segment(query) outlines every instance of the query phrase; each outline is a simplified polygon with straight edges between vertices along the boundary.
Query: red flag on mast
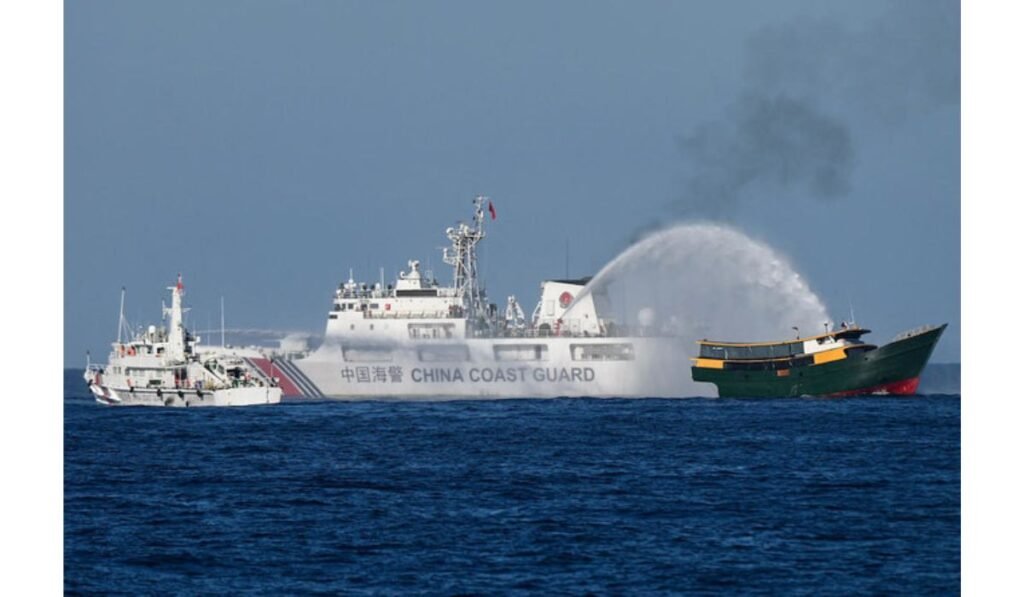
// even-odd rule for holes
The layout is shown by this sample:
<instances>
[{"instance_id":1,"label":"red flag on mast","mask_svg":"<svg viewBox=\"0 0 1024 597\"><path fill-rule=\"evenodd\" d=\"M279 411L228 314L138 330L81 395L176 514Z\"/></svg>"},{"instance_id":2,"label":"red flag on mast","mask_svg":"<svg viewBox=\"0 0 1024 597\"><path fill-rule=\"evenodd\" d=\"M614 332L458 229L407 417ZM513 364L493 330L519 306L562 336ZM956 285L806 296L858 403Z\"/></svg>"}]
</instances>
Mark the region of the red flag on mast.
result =
<instances>
[{"instance_id":1,"label":"red flag on mast","mask_svg":"<svg viewBox=\"0 0 1024 597\"><path fill-rule=\"evenodd\" d=\"M493 204L493 202L489 201L488 204L488 209L492 220L496 220L496 210Z\"/></svg>"}]
</instances>

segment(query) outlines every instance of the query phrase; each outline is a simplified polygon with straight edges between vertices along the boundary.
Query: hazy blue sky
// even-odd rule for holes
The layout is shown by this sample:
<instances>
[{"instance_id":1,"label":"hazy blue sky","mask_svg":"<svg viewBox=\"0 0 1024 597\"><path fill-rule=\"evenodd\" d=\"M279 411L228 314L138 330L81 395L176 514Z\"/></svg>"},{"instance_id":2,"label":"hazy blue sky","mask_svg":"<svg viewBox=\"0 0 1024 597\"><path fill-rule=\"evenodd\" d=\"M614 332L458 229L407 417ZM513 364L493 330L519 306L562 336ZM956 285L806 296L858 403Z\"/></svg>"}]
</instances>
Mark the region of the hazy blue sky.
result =
<instances>
[{"instance_id":1,"label":"hazy blue sky","mask_svg":"<svg viewBox=\"0 0 1024 597\"><path fill-rule=\"evenodd\" d=\"M492 298L514 293L531 309L540 279L563 275L565 244L570 239L572 276L594 273L643 229L672 220L707 218L729 222L786 253L838 318L854 303L858 320L876 330L876 342L921 323L952 323L933 360L960 359L960 260L959 5L954 3L776 1L680 2L158 2L95 1L65 3L65 364L79 366L87 349L104 358L116 330L119 288L129 287L127 315L140 322L157 320L164 287L183 271L196 324L217 323L220 295L227 301L229 326L322 331L331 291L350 269L373 280L382 265L390 278L412 257L439 266L444 227L469 214L469 200L479 192L493 197L499 216L486 242L484 268Z\"/></svg>"}]
</instances>

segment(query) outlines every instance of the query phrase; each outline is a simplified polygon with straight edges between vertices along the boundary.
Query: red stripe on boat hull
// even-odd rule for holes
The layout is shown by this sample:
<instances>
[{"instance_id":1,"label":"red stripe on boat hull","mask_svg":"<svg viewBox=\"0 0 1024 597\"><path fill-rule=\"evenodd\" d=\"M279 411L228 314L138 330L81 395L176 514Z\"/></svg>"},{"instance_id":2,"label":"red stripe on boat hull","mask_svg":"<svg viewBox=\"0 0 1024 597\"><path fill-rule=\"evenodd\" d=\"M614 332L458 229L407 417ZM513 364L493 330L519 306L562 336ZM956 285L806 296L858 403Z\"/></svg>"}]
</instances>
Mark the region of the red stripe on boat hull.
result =
<instances>
[{"instance_id":1,"label":"red stripe on boat hull","mask_svg":"<svg viewBox=\"0 0 1024 597\"><path fill-rule=\"evenodd\" d=\"M909 379L848 391L831 394L828 396L837 397L854 396L872 394L907 395L912 395L916 394L920 381L920 377L915 377Z\"/></svg>"},{"instance_id":2,"label":"red stripe on boat hull","mask_svg":"<svg viewBox=\"0 0 1024 597\"><path fill-rule=\"evenodd\" d=\"M269 360L260 358L250 358L249 360L258 367L268 378L277 377L279 381L279 387L281 388L283 396L299 396L303 395L302 391L296 385L287 375L284 371L276 367L272 368Z\"/></svg>"}]
</instances>

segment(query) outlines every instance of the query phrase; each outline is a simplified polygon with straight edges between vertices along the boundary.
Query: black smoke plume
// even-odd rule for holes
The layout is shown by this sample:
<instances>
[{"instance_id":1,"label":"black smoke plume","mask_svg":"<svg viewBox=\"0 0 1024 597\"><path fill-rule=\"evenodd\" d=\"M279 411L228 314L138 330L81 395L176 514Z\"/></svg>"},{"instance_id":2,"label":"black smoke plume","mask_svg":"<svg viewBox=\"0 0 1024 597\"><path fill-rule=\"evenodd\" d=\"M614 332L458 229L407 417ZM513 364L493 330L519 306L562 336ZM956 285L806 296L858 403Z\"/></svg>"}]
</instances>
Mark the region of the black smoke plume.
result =
<instances>
[{"instance_id":1,"label":"black smoke plume","mask_svg":"<svg viewBox=\"0 0 1024 597\"><path fill-rule=\"evenodd\" d=\"M855 137L849 122L894 126L916 113L959 103L960 79L959 3L948 0L900 0L863 28L852 29L839 22L805 19L755 32L746 42L743 86L722 117L698 125L677 139L687 169L682 196L675 204L681 216L727 218L739 204L772 195L795 196L798 192L823 201L842 197L851 190L851 176L856 162Z\"/></svg>"}]
</instances>

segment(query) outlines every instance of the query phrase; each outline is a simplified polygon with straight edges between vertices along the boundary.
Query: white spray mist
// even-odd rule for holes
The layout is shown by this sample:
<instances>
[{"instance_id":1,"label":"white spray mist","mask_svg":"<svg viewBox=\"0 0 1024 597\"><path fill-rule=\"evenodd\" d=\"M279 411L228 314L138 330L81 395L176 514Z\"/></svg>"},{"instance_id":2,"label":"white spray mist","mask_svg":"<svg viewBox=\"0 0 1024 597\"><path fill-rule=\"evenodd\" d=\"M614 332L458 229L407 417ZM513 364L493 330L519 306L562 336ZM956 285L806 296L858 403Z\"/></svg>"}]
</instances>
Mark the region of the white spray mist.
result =
<instances>
[{"instance_id":1,"label":"white spray mist","mask_svg":"<svg viewBox=\"0 0 1024 597\"><path fill-rule=\"evenodd\" d=\"M831 321L824 304L786 259L766 244L754 240L734 228L713 223L683 223L652 233L627 249L606 265L588 284L583 293L594 293L595 299L613 314L617 322L655 334L668 334L694 341L703 338L740 341L779 340L792 336L797 326L803 336L824 331L824 324Z\"/></svg>"}]
</instances>

